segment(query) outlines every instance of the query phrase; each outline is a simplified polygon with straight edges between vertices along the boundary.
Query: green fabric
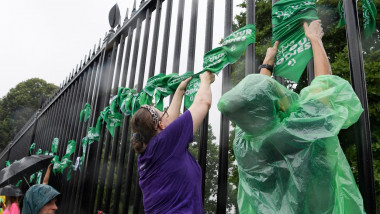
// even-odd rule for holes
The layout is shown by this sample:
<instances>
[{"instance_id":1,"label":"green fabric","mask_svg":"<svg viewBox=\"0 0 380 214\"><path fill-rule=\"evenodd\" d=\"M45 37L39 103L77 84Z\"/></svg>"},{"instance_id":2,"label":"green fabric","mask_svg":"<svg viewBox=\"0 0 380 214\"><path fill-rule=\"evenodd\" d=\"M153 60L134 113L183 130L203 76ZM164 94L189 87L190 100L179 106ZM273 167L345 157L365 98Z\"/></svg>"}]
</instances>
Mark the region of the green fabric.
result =
<instances>
[{"instance_id":1,"label":"green fabric","mask_svg":"<svg viewBox=\"0 0 380 214\"><path fill-rule=\"evenodd\" d=\"M255 43L255 39L256 31L255 25L251 24L248 24L234 32L226 37L223 41L223 45L222 48L226 51L229 64L230 63L235 63L242 55L245 51L248 45L254 43Z\"/></svg>"},{"instance_id":2,"label":"green fabric","mask_svg":"<svg viewBox=\"0 0 380 214\"><path fill-rule=\"evenodd\" d=\"M192 78L188 84L186 88L184 102L184 107L188 109L192 104L194 100L194 98L199 89L201 81L199 78Z\"/></svg>"},{"instance_id":3,"label":"green fabric","mask_svg":"<svg viewBox=\"0 0 380 214\"><path fill-rule=\"evenodd\" d=\"M23 200L23 205L22 214L37 214L42 207L50 201L60 195L60 193L52 187L48 185L42 184L36 184L29 188L27 192L26 191L25 196Z\"/></svg>"},{"instance_id":4,"label":"green fabric","mask_svg":"<svg viewBox=\"0 0 380 214\"><path fill-rule=\"evenodd\" d=\"M42 149L38 149L36 153L36 155L38 155L42 154Z\"/></svg>"},{"instance_id":5,"label":"green fabric","mask_svg":"<svg viewBox=\"0 0 380 214\"><path fill-rule=\"evenodd\" d=\"M110 133L113 138L114 135L115 127L122 126L122 114L116 111L112 111L111 107L109 106L108 106L100 113L100 117L101 117L103 122L106 122L106 126Z\"/></svg>"},{"instance_id":6,"label":"green fabric","mask_svg":"<svg viewBox=\"0 0 380 214\"><path fill-rule=\"evenodd\" d=\"M36 183L39 184L41 183L42 175L42 170L40 170L37 174L37 178Z\"/></svg>"},{"instance_id":7,"label":"green fabric","mask_svg":"<svg viewBox=\"0 0 380 214\"><path fill-rule=\"evenodd\" d=\"M22 180L19 180L16 184L15 186L18 187L22 184Z\"/></svg>"},{"instance_id":8,"label":"green fabric","mask_svg":"<svg viewBox=\"0 0 380 214\"><path fill-rule=\"evenodd\" d=\"M272 15L273 35L272 43L274 44L278 39L280 42L274 65L274 75L279 76L298 82L308 63L313 56L310 42L306 37L304 33L303 24L304 20L314 20L318 19L316 8L315 0L282 0L275 3L272 8Z\"/></svg>"},{"instance_id":9,"label":"green fabric","mask_svg":"<svg viewBox=\"0 0 380 214\"><path fill-rule=\"evenodd\" d=\"M363 14L363 20L364 32L365 38L368 38L375 32L376 28L376 18L377 12L376 7L373 1L371 0L362 0Z\"/></svg>"},{"instance_id":10,"label":"green fabric","mask_svg":"<svg viewBox=\"0 0 380 214\"><path fill-rule=\"evenodd\" d=\"M52 153L55 154L57 153L59 142L59 138L54 138L52 143L51 150Z\"/></svg>"},{"instance_id":11,"label":"green fabric","mask_svg":"<svg viewBox=\"0 0 380 214\"><path fill-rule=\"evenodd\" d=\"M218 73L220 71L229 64L227 53L223 47L218 47L211 50L204 55L203 70L203 71L207 71L206 70L214 73Z\"/></svg>"},{"instance_id":12,"label":"green fabric","mask_svg":"<svg viewBox=\"0 0 380 214\"><path fill-rule=\"evenodd\" d=\"M11 164L9 160L7 160L6 163L6 167L7 167Z\"/></svg>"},{"instance_id":13,"label":"green fabric","mask_svg":"<svg viewBox=\"0 0 380 214\"><path fill-rule=\"evenodd\" d=\"M115 128L122 125L123 116L119 113L119 109L125 116L133 115L139 109L141 105L154 103L157 109L163 111L164 108L163 103L164 98L174 93L181 82L189 77L193 77L186 90L185 103L186 108L190 107L193 101L195 95L199 87L199 75L207 70L217 73L229 64L234 62L239 59L244 52L247 46L255 42L256 29L254 25L249 24L234 32L223 40L223 46L212 50L205 54L204 59L204 69L200 72L194 75L192 71L188 71L182 75L175 73L166 75L161 73L149 78L146 85L139 94L133 89L120 87L116 96L111 99L110 105L103 110L97 120L96 127L90 127L88 134L82 140L82 145L84 146L98 140L102 123L106 122L106 127L113 138ZM91 106L86 104L79 117L91 111ZM57 165L55 172L59 169ZM84 155L80 160L84 159Z\"/></svg>"},{"instance_id":14,"label":"green fabric","mask_svg":"<svg viewBox=\"0 0 380 214\"><path fill-rule=\"evenodd\" d=\"M80 123L82 120L84 114L84 122L87 122L90 117L91 113L91 105L88 103L86 103L80 113Z\"/></svg>"},{"instance_id":15,"label":"green fabric","mask_svg":"<svg viewBox=\"0 0 380 214\"><path fill-rule=\"evenodd\" d=\"M28 154L32 155L34 150L35 150L36 143L34 142L33 141L32 146L31 144L29 151L31 152Z\"/></svg>"},{"instance_id":16,"label":"green fabric","mask_svg":"<svg viewBox=\"0 0 380 214\"><path fill-rule=\"evenodd\" d=\"M376 22L377 10L375 5L373 1L371 0L362 0L363 17L363 21L364 35L366 39L368 38L375 32L376 28ZM341 27L345 25L344 12L344 5L342 0L340 0L338 6L338 12L340 17L338 25L338 27Z\"/></svg>"},{"instance_id":17,"label":"green fabric","mask_svg":"<svg viewBox=\"0 0 380 214\"><path fill-rule=\"evenodd\" d=\"M309 86L303 89L299 95L289 90L270 77L258 74L253 74L246 77L234 88L222 96L218 104L218 109L233 122L237 124L233 146L239 173L238 200L239 213L364 213L363 200L358 189L347 160L340 146L337 135L341 129L346 129L358 120L363 110L358 98L348 82L336 76L329 75L317 76Z\"/></svg>"},{"instance_id":18,"label":"green fabric","mask_svg":"<svg viewBox=\"0 0 380 214\"><path fill-rule=\"evenodd\" d=\"M35 173L31 175L29 179L29 183L31 183L35 180L36 176L36 173Z\"/></svg>"}]
</instances>

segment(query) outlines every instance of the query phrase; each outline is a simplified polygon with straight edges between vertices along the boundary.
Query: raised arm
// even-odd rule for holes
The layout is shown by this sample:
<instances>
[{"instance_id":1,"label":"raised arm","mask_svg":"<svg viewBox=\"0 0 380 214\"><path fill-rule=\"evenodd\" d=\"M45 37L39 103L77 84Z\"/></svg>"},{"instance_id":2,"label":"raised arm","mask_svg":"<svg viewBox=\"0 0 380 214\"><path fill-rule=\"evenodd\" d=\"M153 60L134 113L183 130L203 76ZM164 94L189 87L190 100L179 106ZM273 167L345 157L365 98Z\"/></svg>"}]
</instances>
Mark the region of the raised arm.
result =
<instances>
[{"instance_id":1,"label":"raised arm","mask_svg":"<svg viewBox=\"0 0 380 214\"><path fill-rule=\"evenodd\" d=\"M268 65L272 67L273 69L274 65L275 57L276 55L279 43L279 41L276 41L273 47L269 47L267 50L265 58L263 62L263 65ZM269 69L265 68L261 68L259 72L264 75L271 76L272 76L272 72Z\"/></svg>"},{"instance_id":2,"label":"raised arm","mask_svg":"<svg viewBox=\"0 0 380 214\"><path fill-rule=\"evenodd\" d=\"M206 71L200 75L201 83L200 82L200 87L196 95L195 96L193 104L190 106L189 110L191 113L193 121L193 133L195 133L199 127L206 115L211 106L212 100L212 95L210 85L214 82L215 78L214 74L208 71Z\"/></svg>"},{"instance_id":3,"label":"raised arm","mask_svg":"<svg viewBox=\"0 0 380 214\"><path fill-rule=\"evenodd\" d=\"M43 184L44 184L48 185L50 177L51 171L53 164L50 164L48 167L43 180Z\"/></svg>"},{"instance_id":4,"label":"raised arm","mask_svg":"<svg viewBox=\"0 0 380 214\"><path fill-rule=\"evenodd\" d=\"M324 34L321 24L321 20L315 20L310 23L310 25L308 25L305 21L304 26L305 35L310 41L312 46L314 62L314 69L315 77L319 76L320 75L330 75L332 74L330 64L322 42L322 38Z\"/></svg>"},{"instance_id":5,"label":"raised arm","mask_svg":"<svg viewBox=\"0 0 380 214\"><path fill-rule=\"evenodd\" d=\"M168 121L170 123L172 122L179 117L181 104L182 104L182 99L185 93L186 87L188 83L192 78L193 77L190 77L185 80L181 82L179 86L177 87L176 91L173 96L172 101L167 111L169 116Z\"/></svg>"}]
</instances>

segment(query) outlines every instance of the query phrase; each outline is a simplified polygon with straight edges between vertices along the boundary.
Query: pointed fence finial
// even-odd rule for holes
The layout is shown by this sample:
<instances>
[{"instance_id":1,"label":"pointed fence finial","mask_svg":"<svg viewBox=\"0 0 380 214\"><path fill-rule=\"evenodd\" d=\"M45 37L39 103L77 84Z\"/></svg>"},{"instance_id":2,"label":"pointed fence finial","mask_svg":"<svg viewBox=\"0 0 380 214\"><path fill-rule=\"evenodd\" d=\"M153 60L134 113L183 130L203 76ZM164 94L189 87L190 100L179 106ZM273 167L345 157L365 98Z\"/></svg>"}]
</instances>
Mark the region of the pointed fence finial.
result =
<instances>
[{"instance_id":1,"label":"pointed fence finial","mask_svg":"<svg viewBox=\"0 0 380 214\"><path fill-rule=\"evenodd\" d=\"M115 4L111 9L109 13L109 23L112 31L117 25L121 24L120 23L120 11L118 5L119 4Z\"/></svg>"},{"instance_id":2,"label":"pointed fence finial","mask_svg":"<svg viewBox=\"0 0 380 214\"><path fill-rule=\"evenodd\" d=\"M141 0L140 4L140 8L145 2L145 0Z\"/></svg>"},{"instance_id":3,"label":"pointed fence finial","mask_svg":"<svg viewBox=\"0 0 380 214\"><path fill-rule=\"evenodd\" d=\"M133 15L136 11L136 0L134 0L134 5L133 6L132 13Z\"/></svg>"},{"instance_id":4,"label":"pointed fence finial","mask_svg":"<svg viewBox=\"0 0 380 214\"><path fill-rule=\"evenodd\" d=\"M98 49L97 49L99 52L100 48L102 39L100 37L99 42Z\"/></svg>"},{"instance_id":5,"label":"pointed fence finial","mask_svg":"<svg viewBox=\"0 0 380 214\"><path fill-rule=\"evenodd\" d=\"M94 46L92 56L95 55L96 49L96 44L94 44Z\"/></svg>"},{"instance_id":6,"label":"pointed fence finial","mask_svg":"<svg viewBox=\"0 0 380 214\"><path fill-rule=\"evenodd\" d=\"M91 58L91 52L92 52L90 48L87 60L89 61Z\"/></svg>"},{"instance_id":7,"label":"pointed fence finial","mask_svg":"<svg viewBox=\"0 0 380 214\"><path fill-rule=\"evenodd\" d=\"M126 14L123 24L124 25L128 22L129 18L128 19L129 12L129 8L127 8Z\"/></svg>"}]
</instances>

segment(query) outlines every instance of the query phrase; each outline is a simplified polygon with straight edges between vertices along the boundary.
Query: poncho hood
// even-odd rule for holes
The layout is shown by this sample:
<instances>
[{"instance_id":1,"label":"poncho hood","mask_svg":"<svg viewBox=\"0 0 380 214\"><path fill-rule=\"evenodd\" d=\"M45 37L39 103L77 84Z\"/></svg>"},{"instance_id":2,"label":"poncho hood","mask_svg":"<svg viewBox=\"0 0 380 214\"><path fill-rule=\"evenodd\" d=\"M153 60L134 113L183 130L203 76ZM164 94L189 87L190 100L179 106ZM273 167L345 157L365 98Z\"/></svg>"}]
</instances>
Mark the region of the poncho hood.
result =
<instances>
[{"instance_id":1,"label":"poncho hood","mask_svg":"<svg viewBox=\"0 0 380 214\"><path fill-rule=\"evenodd\" d=\"M220 99L218 103L218 108L221 113L229 118L233 122L237 124L241 129L250 134L262 133L271 129L275 126L287 115L293 110L298 102L298 94L295 93L289 90L270 77L259 74L252 74L247 76L232 89L224 94Z\"/></svg>"},{"instance_id":2,"label":"poncho hood","mask_svg":"<svg viewBox=\"0 0 380 214\"><path fill-rule=\"evenodd\" d=\"M23 201L23 205L22 214L38 214L39 211L43 206L56 197L60 195L60 193L52 187L48 185L42 184L38 184L36 185L32 185L26 193Z\"/></svg>"}]
</instances>

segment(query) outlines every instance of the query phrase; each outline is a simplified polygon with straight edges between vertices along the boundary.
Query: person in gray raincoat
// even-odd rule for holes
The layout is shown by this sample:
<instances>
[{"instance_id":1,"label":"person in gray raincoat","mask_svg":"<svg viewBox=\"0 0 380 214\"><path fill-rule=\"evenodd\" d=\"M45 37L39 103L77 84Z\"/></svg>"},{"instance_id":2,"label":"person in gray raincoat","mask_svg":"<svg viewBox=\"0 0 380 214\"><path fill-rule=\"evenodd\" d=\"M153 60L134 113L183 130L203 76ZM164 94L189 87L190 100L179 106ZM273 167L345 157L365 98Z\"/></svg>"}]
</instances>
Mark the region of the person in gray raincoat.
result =
<instances>
[{"instance_id":1,"label":"person in gray raincoat","mask_svg":"<svg viewBox=\"0 0 380 214\"><path fill-rule=\"evenodd\" d=\"M31 186L28 191L26 193L23 201L23 205L22 214L48 214L55 213L58 209L58 208L56 204L57 198L60 194L59 192L49 185L41 184Z\"/></svg>"}]
</instances>

